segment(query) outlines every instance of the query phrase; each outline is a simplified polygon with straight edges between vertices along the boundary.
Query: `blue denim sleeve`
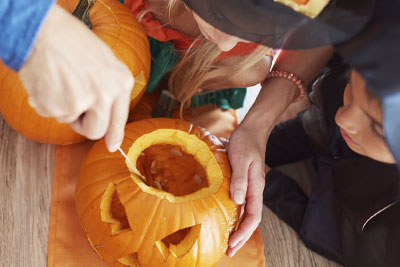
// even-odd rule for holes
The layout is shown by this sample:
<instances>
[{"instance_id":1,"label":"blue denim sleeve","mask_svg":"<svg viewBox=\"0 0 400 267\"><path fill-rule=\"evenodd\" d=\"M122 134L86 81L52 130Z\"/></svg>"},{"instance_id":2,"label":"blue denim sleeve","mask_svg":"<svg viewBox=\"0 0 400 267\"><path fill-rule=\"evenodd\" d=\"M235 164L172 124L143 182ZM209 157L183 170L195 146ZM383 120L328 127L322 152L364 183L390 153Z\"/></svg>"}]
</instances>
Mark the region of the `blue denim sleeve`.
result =
<instances>
[{"instance_id":1,"label":"blue denim sleeve","mask_svg":"<svg viewBox=\"0 0 400 267\"><path fill-rule=\"evenodd\" d=\"M18 71L25 62L29 55L35 41L41 25L48 11L55 1L56 0L0 0L0 57L6 65L17 71Z\"/></svg>"}]
</instances>

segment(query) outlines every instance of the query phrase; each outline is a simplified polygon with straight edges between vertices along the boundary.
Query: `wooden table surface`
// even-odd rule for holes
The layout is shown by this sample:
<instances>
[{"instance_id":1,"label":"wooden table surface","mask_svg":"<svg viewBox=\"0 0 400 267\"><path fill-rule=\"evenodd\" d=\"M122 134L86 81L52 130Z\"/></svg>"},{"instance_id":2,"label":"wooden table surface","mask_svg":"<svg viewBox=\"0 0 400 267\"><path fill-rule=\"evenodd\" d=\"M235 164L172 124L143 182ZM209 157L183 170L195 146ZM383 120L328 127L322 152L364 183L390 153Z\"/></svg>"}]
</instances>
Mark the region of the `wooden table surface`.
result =
<instances>
[{"instance_id":1,"label":"wooden table surface","mask_svg":"<svg viewBox=\"0 0 400 267\"><path fill-rule=\"evenodd\" d=\"M25 138L11 129L0 116L0 175L0 267L45 267L47 260L47 248L49 225L49 218L51 191L55 146L36 143ZM264 207L263 219L261 229L265 245L266 267L339 267L339 265L329 261L305 248L292 229L279 220L273 213Z\"/></svg>"}]
</instances>

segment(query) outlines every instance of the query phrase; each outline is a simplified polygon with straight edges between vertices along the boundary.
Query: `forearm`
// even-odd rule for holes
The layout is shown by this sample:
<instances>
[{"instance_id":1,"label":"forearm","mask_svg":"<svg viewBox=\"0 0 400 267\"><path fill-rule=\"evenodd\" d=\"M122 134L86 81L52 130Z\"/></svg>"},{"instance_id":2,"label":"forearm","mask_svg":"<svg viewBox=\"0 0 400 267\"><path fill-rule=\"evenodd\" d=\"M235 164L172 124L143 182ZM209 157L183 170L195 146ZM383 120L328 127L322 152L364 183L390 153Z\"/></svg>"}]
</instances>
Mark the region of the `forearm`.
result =
<instances>
[{"instance_id":1,"label":"forearm","mask_svg":"<svg viewBox=\"0 0 400 267\"><path fill-rule=\"evenodd\" d=\"M272 70L281 70L292 73L299 77L307 85L315 76L326 64L333 55L334 49L332 46L325 46L323 47L304 50L282 50Z\"/></svg>"},{"instance_id":2,"label":"forearm","mask_svg":"<svg viewBox=\"0 0 400 267\"><path fill-rule=\"evenodd\" d=\"M257 130L260 136L268 136L270 132L279 119L282 114L298 95L298 89L295 83L286 79L276 78L267 79L262 85L262 88L258 97L242 123L244 126L249 125L255 125L259 126ZM280 70L292 73L301 79L307 85L325 64L329 61L333 53L333 48L329 46L325 47L306 50L281 51L273 70Z\"/></svg>"},{"instance_id":3,"label":"forearm","mask_svg":"<svg viewBox=\"0 0 400 267\"><path fill-rule=\"evenodd\" d=\"M271 67L272 59L270 56L264 56L257 62L243 71L238 73L229 73L223 77L219 77L211 80L207 82L204 87L208 89L219 90L217 89L236 88L243 88L253 86L258 84L265 80L265 79L268 74ZM224 68L226 65L231 66L235 66L245 59L246 56L233 56L220 62Z\"/></svg>"},{"instance_id":4,"label":"forearm","mask_svg":"<svg viewBox=\"0 0 400 267\"><path fill-rule=\"evenodd\" d=\"M26 60L36 39L40 27L50 8L55 1L53 0L1 0L0 7L0 57L4 62L7 65L15 70L19 70Z\"/></svg>"}]
</instances>

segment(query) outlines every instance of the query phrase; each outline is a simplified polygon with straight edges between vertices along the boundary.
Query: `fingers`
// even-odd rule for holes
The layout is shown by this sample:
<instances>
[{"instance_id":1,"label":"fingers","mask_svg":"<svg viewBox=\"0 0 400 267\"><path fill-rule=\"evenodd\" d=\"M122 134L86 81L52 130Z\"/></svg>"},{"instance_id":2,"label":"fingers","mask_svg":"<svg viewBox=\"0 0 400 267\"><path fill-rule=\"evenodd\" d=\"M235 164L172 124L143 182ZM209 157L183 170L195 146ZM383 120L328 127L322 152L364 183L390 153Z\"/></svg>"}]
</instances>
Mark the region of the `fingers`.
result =
<instances>
[{"instance_id":1,"label":"fingers","mask_svg":"<svg viewBox=\"0 0 400 267\"><path fill-rule=\"evenodd\" d=\"M245 210L244 215L244 219L241 223L237 231L230 236L229 244L229 248L227 251L227 256L233 256L247 241L251 236L258 226L261 221L263 202L263 191L265 184L264 172L258 168L252 168L250 165L249 174L249 181L247 191Z\"/></svg>"},{"instance_id":2,"label":"fingers","mask_svg":"<svg viewBox=\"0 0 400 267\"><path fill-rule=\"evenodd\" d=\"M33 97L29 97L28 100L28 102L29 106L35 110L37 114L43 117L51 117L55 118L64 116L64 114L60 108L54 105L44 104L39 101L38 103Z\"/></svg>"},{"instance_id":3,"label":"fingers","mask_svg":"<svg viewBox=\"0 0 400 267\"><path fill-rule=\"evenodd\" d=\"M62 116L55 118L57 121L57 122L62 123L71 123L77 120L81 116L79 115L85 114L84 112L78 115L68 115Z\"/></svg>"},{"instance_id":4,"label":"fingers","mask_svg":"<svg viewBox=\"0 0 400 267\"><path fill-rule=\"evenodd\" d=\"M75 121L84 113L88 110L96 107L96 100L94 94L90 95L85 94L83 95L76 94L75 92L65 95L61 97L54 92L48 92L45 94L38 92L36 92L31 94L28 98L28 103L40 116L45 117L50 117L56 119L60 123L71 123ZM84 91L88 91L88 86L81 85L81 93ZM47 97L43 97L44 94Z\"/></svg>"},{"instance_id":5,"label":"fingers","mask_svg":"<svg viewBox=\"0 0 400 267\"><path fill-rule=\"evenodd\" d=\"M226 255L231 257L246 243L258 226L261 221L262 209L262 194L261 197L249 198L245 208L246 209L244 219L241 223L237 231L232 234L229 241L229 248Z\"/></svg>"},{"instance_id":6,"label":"fingers","mask_svg":"<svg viewBox=\"0 0 400 267\"><path fill-rule=\"evenodd\" d=\"M41 116L54 118L61 123L69 123L76 132L90 139L98 139L107 134L107 144L115 146L123 139L123 131L129 105L129 95L134 83L134 79L128 67L116 57L111 48L92 32L64 10L58 7L54 7L44 22L30 57L18 73L29 97L29 103Z\"/></svg>"},{"instance_id":7,"label":"fingers","mask_svg":"<svg viewBox=\"0 0 400 267\"><path fill-rule=\"evenodd\" d=\"M234 247L229 247L226 253L226 254L228 257L232 257L236 254L238 250L244 246L249 239L250 239L251 235L249 235L249 236L242 240Z\"/></svg>"},{"instance_id":8,"label":"fingers","mask_svg":"<svg viewBox=\"0 0 400 267\"><path fill-rule=\"evenodd\" d=\"M128 116L129 111L130 95L130 91L127 91L127 94L120 96L114 104L113 104L111 112L110 124L106 134L105 141L107 147L110 152L115 152L121 145L123 140L124 134L124 130L125 126Z\"/></svg>"},{"instance_id":9,"label":"fingers","mask_svg":"<svg viewBox=\"0 0 400 267\"><path fill-rule=\"evenodd\" d=\"M110 120L110 113L111 109L108 105L104 105L96 108L97 109L91 109L86 112L74 122L70 123L71 128L78 133L87 137L88 138L93 140L102 138L105 134L108 128Z\"/></svg>"}]
</instances>

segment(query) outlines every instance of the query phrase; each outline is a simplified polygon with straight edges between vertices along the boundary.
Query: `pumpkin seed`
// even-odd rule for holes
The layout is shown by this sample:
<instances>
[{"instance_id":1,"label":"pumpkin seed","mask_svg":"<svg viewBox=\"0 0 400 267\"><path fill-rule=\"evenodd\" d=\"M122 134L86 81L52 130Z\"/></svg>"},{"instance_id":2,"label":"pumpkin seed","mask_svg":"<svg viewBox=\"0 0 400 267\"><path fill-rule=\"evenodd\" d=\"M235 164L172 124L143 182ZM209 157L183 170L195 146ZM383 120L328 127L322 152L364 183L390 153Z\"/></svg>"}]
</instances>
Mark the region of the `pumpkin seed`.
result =
<instances>
[{"instance_id":1,"label":"pumpkin seed","mask_svg":"<svg viewBox=\"0 0 400 267\"><path fill-rule=\"evenodd\" d=\"M157 172L156 166L156 162L154 161L152 161L150 168L150 173L152 174L156 174Z\"/></svg>"},{"instance_id":2,"label":"pumpkin seed","mask_svg":"<svg viewBox=\"0 0 400 267\"><path fill-rule=\"evenodd\" d=\"M183 156L183 154L179 149L173 148L171 149L170 150L170 151L173 155L178 156Z\"/></svg>"},{"instance_id":3,"label":"pumpkin seed","mask_svg":"<svg viewBox=\"0 0 400 267\"><path fill-rule=\"evenodd\" d=\"M160 190L164 189L162 187L162 186L159 181L154 181L154 184L155 188L159 189Z\"/></svg>"},{"instance_id":4,"label":"pumpkin seed","mask_svg":"<svg viewBox=\"0 0 400 267\"><path fill-rule=\"evenodd\" d=\"M155 175L153 180L158 182L159 184L161 181L162 180L160 175L156 175L156 177Z\"/></svg>"},{"instance_id":5,"label":"pumpkin seed","mask_svg":"<svg viewBox=\"0 0 400 267\"><path fill-rule=\"evenodd\" d=\"M197 185L201 185L203 181L203 179L197 174L195 174L194 177L194 181Z\"/></svg>"}]
</instances>

